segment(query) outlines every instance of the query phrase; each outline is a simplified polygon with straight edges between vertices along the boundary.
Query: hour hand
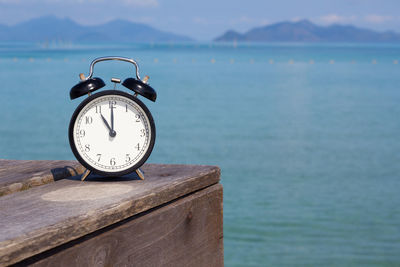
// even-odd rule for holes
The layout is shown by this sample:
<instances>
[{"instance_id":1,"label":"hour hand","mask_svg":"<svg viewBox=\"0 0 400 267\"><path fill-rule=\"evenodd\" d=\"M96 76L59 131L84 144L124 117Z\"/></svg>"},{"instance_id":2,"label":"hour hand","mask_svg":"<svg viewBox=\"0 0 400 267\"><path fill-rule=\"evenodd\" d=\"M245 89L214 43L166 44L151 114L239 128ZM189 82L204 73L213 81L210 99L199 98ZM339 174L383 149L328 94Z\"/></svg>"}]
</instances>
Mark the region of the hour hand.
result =
<instances>
[{"instance_id":1,"label":"hour hand","mask_svg":"<svg viewBox=\"0 0 400 267\"><path fill-rule=\"evenodd\" d=\"M109 134L111 137L115 137L116 133L110 126L107 121L102 114L100 114L102 119L104 123L108 129L109 130Z\"/></svg>"}]
</instances>

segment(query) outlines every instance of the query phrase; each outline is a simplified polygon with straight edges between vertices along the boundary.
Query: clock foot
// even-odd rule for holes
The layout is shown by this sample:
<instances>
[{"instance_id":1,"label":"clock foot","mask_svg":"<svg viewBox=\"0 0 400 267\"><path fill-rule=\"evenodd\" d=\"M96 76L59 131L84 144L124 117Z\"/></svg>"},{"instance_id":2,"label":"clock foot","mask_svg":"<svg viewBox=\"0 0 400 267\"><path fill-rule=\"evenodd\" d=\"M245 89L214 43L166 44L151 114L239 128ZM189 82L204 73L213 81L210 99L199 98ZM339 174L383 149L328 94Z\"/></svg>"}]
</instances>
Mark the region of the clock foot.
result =
<instances>
[{"instance_id":1,"label":"clock foot","mask_svg":"<svg viewBox=\"0 0 400 267\"><path fill-rule=\"evenodd\" d=\"M90 175L91 171L87 169L86 169L84 173L83 173L81 177L81 181L83 181Z\"/></svg>"},{"instance_id":2,"label":"clock foot","mask_svg":"<svg viewBox=\"0 0 400 267\"><path fill-rule=\"evenodd\" d=\"M136 172L140 179L143 180L144 180L144 172L139 168L135 170L137 171Z\"/></svg>"}]
</instances>

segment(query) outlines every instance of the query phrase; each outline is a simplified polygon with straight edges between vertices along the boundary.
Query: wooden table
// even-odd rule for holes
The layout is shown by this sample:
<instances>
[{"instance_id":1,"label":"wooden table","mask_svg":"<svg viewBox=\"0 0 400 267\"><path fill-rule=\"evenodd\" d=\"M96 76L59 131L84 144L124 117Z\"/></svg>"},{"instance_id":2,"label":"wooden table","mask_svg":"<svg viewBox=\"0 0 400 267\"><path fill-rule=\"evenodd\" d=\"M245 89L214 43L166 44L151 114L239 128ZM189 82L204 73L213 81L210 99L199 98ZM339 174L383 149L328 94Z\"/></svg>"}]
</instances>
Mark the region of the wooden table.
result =
<instances>
[{"instance_id":1,"label":"wooden table","mask_svg":"<svg viewBox=\"0 0 400 267\"><path fill-rule=\"evenodd\" d=\"M74 161L28 161L0 160L0 266L16 265L51 266L223 266L223 244L222 187L219 183L220 171L218 167L211 166L147 164L143 166L146 180L141 180L134 174L122 177L108 178L89 176L83 183L79 180L84 168Z\"/></svg>"}]
</instances>

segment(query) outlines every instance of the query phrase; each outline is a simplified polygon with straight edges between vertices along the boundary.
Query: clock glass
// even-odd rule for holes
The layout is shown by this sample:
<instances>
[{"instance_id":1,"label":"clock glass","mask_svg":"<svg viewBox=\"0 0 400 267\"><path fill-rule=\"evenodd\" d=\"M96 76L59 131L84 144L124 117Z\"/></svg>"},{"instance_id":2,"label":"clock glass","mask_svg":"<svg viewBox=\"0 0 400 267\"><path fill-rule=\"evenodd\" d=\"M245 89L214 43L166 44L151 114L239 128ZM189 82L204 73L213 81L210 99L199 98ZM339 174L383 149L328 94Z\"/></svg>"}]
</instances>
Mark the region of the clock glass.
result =
<instances>
[{"instance_id":1,"label":"clock glass","mask_svg":"<svg viewBox=\"0 0 400 267\"><path fill-rule=\"evenodd\" d=\"M86 167L97 173L104 175L118 175L130 173L144 163L150 154L154 144L155 134L155 128L153 119L150 113L144 104L134 96L118 91L110 90L95 94L86 99L77 109L71 120L70 131L70 141L72 150L79 161Z\"/></svg>"}]
</instances>

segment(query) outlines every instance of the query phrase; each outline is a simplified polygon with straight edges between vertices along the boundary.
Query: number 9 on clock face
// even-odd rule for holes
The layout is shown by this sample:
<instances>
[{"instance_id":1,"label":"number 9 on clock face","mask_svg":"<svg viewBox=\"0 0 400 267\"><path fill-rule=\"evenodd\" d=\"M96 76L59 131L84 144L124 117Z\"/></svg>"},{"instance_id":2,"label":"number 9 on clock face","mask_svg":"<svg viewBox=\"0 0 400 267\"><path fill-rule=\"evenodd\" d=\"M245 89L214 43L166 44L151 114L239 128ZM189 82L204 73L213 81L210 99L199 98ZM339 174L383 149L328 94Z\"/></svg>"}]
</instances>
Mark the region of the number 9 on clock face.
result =
<instances>
[{"instance_id":1,"label":"number 9 on clock face","mask_svg":"<svg viewBox=\"0 0 400 267\"><path fill-rule=\"evenodd\" d=\"M145 162L151 153L154 145L155 137L155 125L151 114L145 105L136 97L121 91L107 90L93 95L84 100L78 107L72 117L69 128L69 137L72 150L79 162L87 168L98 174L108 176L118 176L127 174L133 172Z\"/></svg>"}]
</instances>

